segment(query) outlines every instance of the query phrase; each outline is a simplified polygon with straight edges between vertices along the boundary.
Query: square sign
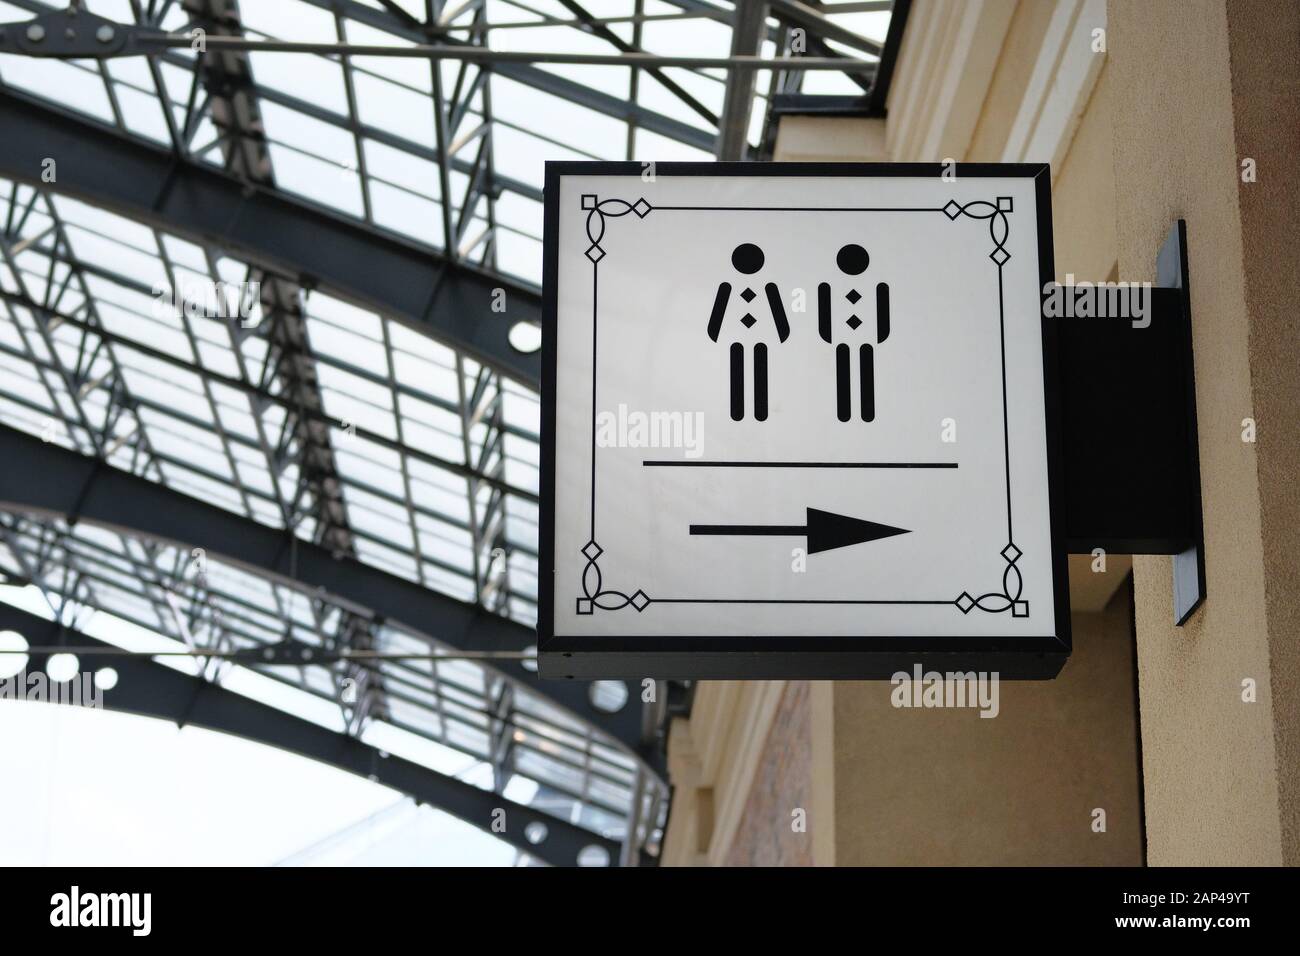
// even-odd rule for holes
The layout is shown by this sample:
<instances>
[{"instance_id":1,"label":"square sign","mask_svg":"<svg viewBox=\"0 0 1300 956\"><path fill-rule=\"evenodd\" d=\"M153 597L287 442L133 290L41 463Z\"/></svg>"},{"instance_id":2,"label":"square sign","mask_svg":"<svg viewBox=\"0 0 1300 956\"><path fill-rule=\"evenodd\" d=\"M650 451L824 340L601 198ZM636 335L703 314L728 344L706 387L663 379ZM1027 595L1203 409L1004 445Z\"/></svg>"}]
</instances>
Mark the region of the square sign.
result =
<instances>
[{"instance_id":1,"label":"square sign","mask_svg":"<svg viewBox=\"0 0 1300 956\"><path fill-rule=\"evenodd\" d=\"M1061 522L1054 329L1043 320L1042 291L1054 278L1047 166L551 163L546 181L544 380L539 657L542 677L885 678L920 663L928 669L998 671L1003 677L1052 677L1070 652L1066 558Z\"/></svg>"}]
</instances>

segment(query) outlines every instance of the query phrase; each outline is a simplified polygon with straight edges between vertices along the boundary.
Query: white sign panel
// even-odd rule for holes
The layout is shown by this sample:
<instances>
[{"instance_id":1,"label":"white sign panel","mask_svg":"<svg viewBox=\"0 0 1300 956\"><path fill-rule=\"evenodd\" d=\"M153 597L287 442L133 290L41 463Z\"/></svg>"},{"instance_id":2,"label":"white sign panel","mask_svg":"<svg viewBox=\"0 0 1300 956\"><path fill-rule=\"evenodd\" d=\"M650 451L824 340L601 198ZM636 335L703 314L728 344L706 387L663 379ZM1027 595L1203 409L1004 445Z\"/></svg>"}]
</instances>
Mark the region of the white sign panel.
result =
<instances>
[{"instance_id":1,"label":"white sign panel","mask_svg":"<svg viewBox=\"0 0 1300 956\"><path fill-rule=\"evenodd\" d=\"M1046 167L955 167L955 178L938 166L550 164L547 188L547 303L540 650L546 676L877 676L905 661L989 662L1034 676L1055 674L1069 648L1064 542L1053 522L1056 420L1053 351L1045 346L1040 293L1052 274Z\"/></svg>"}]
</instances>

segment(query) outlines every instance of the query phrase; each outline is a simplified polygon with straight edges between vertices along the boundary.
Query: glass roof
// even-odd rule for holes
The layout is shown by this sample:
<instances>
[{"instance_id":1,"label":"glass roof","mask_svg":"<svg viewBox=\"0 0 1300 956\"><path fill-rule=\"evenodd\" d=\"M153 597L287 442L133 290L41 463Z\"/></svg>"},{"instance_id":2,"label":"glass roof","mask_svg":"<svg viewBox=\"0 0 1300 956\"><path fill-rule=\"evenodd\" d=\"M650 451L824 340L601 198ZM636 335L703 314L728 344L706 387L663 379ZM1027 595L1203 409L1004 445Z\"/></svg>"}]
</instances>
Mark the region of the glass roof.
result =
<instances>
[{"instance_id":1,"label":"glass roof","mask_svg":"<svg viewBox=\"0 0 1300 956\"><path fill-rule=\"evenodd\" d=\"M537 393L401 322L331 295L327 278L310 290L229 254L43 188L0 179L0 421L121 469L532 627L537 617L539 401ZM153 56L69 61L0 55L0 86L268 187L284 191L374 231L398 235L446 262L463 262L535 287L541 278L543 161L559 159L711 160L728 89L727 70L547 64L496 64L355 55L174 50ZM620 840L635 801L644 844L654 850L666 814L667 790L594 728L476 662L414 658L325 666L236 666L203 659L172 664L346 731L436 768L441 752L476 757L478 783ZM0 567L6 575L158 635L159 646L241 650L291 640L319 646L340 642L390 653L429 654L429 641L215 560L198 579L187 552L81 524L0 512ZM119 22L269 39L355 44L475 43L506 51L592 53L631 50L674 56L728 57L734 4L695 0L385 0L85 0L84 9ZM814 53L871 60L889 25L889 3L845 1L817 6L825 21L865 39L852 45L828 37ZM862 94L861 81L843 72L762 73L748 115L748 142L760 146L774 92ZM791 23L773 18L758 52L768 57L789 53ZM0 0L0 23L63 8L37 0ZM351 675L367 689L360 702L338 706L338 683Z\"/></svg>"},{"instance_id":2,"label":"glass roof","mask_svg":"<svg viewBox=\"0 0 1300 956\"><path fill-rule=\"evenodd\" d=\"M260 127L279 188L441 250L446 250L540 285L543 164L545 160L710 160L727 81L726 70L541 64L495 71L468 63L415 59L255 51L248 55L248 93L258 100ZM227 162L221 135L200 108L207 93L195 90L194 52L179 48L154 58L68 62L0 56L0 81L41 97L56 93L59 103L161 144L173 142L162 103L166 101L193 158L220 166ZM247 0L238 7L238 20L248 38L396 46L429 42L418 21L424 17L425 0ZM583 23L562 0L487 0L441 5L452 14L436 38L465 42L488 36L492 50L607 54L617 47ZM732 3L701 0L588 0L579 8L601 21L600 28L631 48L662 55L724 57L730 54ZM825 7L827 21L882 44L891 14L878 3L843 2ZM862 89L843 72L810 71L800 77L803 92L860 94ZM759 71L749 125L749 143L760 143L773 78L770 71ZM148 4L165 11L157 25L174 33L188 28L189 10L213 6L204 0ZM85 9L120 22L134 22L131 0L86 0ZM17 20L58 7L40 0L0 1L0 20ZM484 195L475 174L481 163L497 188ZM774 23L759 51L765 57L777 55ZM446 176L440 172L439 124L450 160ZM831 52L873 59L830 39ZM449 122L438 124L438 100L450 107ZM390 8L407 11L413 22L398 18ZM450 245L444 212L451 220Z\"/></svg>"},{"instance_id":3,"label":"glass roof","mask_svg":"<svg viewBox=\"0 0 1300 956\"><path fill-rule=\"evenodd\" d=\"M316 518L295 504L300 473L292 452L300 416L275 365L283 360L256 299L246 321L230 322L238 304L211 302L218 281L237 291L258 275L248 265L79 202L0 180L0 218L19 225L0 265L8 322L0 325L0 404L7 420L86 454L104 453L110 463L277 528L293 526L308 541L316 537ZM322 405L317 419L327 425L349 524L361 560L464 600L476 600L471 501L484 510L496 499L503 508L501 547L509 557L498 569L504 611L524 624L535 624L538 460L538 396L403 326L316 291L299 295ZM492 410L472 425L459 414L461 387Z\"/></svg>"}]
</instances>

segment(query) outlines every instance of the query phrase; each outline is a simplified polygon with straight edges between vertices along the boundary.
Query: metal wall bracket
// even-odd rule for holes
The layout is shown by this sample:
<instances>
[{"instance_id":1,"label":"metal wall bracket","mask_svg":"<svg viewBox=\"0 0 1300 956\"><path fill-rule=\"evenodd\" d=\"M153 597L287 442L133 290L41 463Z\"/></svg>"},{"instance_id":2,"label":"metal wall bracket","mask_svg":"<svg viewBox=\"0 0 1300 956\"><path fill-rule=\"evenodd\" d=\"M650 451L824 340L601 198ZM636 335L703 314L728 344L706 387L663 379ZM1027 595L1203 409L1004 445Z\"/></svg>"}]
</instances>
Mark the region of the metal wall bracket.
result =
<instances>
[{"instance_id":1,"label":"metal wall bracket","mask_svg":"<svg viewBox=\"0 0 1300 956\"><path fill-rule=\"evenodd\" d=\"M1185 487L1191 536L1186 548L1173 556L1174 612L1176 626L1182 626L1206 597L1203 515L1201 494L1190 294L1185 221L1180 219L1175 223L1157 256L1157 289L1176 290L1179 332L1176 343L1181 360L1185 433L1183 444L1186 464Z\"/></svg>"},{"instance_id":2,"label":"metal wall bracket","mask_svg":"<svg viewBox=\"0 0 1300 956\"><path fill-rule=\"evenodd\" d=\"M1086 555L1099 548L1112 553L1173 555L1175 624L1182 625L1206 597L1204 546L1185 221L1177 220L1158 253L1155 287L1151 289L1146 318L1095 313L1089 318L1057 318L1061 378L1066 482L1066 537L1069 551Z\"/></svg>"}]
</instances>

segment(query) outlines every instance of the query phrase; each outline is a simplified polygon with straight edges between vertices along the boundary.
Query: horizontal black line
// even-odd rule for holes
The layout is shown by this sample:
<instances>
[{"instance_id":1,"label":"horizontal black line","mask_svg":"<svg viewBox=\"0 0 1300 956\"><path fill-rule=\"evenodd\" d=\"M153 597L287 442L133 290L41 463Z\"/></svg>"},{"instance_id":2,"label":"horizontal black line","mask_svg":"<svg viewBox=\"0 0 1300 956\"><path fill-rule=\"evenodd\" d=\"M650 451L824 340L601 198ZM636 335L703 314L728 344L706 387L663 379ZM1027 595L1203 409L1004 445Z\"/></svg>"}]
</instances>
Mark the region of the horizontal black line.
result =
<instances>
[{"instance_id":1,"label":"horizontal black line","mask_svg":"<svg viewBox=\"0 0 1300 956\"><path fill-rule=\"evenodd\" d=\"M898 469L907 468L918 469L958 469L958 463L954 462L815 462L793 461L711 461L682 459L684 460L643 460L642 464L646 467L697 467L770 468L807 468Z\"/></svg>"},{"instance_id":2,"label":"horizontal black line","mask_svg":"<svg viewBox=\"0 0 1300 956\"><path fill-rule=\"evenodd\" d=\"M693 524L688 527L690 535L711 535L788 536L792 535L799 536L807 534L808 529L805 525L793 526L763 525L714 525Z\"/></svg>"},{"instance_id":3,"label":"horizontal black line","mask_svg":"<svg viewBox=\"0 0 1300 956\"><path fill-rule=\"evenodd\" d=\"M725 206L698 206L654 205L651 210L688 211L770 211L833 212L944 212L943 207L804 207L782 206L747 206L743 207Z\"/></svg>"},{"instance_id":4,"label":"horizontal black line","mask_svg":"<svg viewBox=\"0 0 1300 956\"><path fill-rule=\"evenodd\" d=\"M808 604L829 605L833 604L852 605L928 605L941 606L956 605L956 600L865 600L843 599L686 599L652 598L650 603L697 604Z\"/></svg>"}]
</instances>

